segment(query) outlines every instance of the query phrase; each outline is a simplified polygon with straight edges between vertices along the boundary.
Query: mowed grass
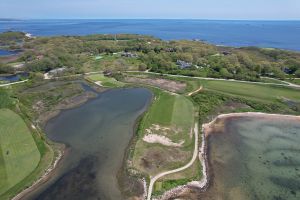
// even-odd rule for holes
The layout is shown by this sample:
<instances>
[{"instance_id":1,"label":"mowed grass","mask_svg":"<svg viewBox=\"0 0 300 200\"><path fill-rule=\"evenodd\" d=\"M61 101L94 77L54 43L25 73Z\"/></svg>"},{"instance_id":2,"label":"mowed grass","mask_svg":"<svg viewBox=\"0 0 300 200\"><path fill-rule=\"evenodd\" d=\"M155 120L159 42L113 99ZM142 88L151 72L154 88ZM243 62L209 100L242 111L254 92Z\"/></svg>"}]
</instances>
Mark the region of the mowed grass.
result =
<instances>
[{"instance_id":1,"label":"mowed grass","mask_svg":"<svg viewBox=\"0 0 300 200\"><path fill-rule=\"evenodd\" d=\"M99 82L102 86L107 87L123 87L125 84L116 80L116 79L109 77L107 77L102 74L92 74L94 75L90 75L86 77L89 80L95 82Z\"/></svg>"},{"instance_id":2,"label":"mowed grass","mask_svg":"<svg viewBox=\"0 0 300 200\"><path fill-rule=\"evenodd\" d=\"M149 175L155 175L158 173L180 167L187 163L191 159L194 142L193 141L194 138L191 132L194 125L195 112L193 103L186 97L182 95L178 95L156 89L154 89L155 94L155 98L148 111L143 118L138 132L139 136L135 148L132 161L133 161L133 166L140 171ZM167 146L159 143L153 144L148 143L143 140L144 135L148 134L149 129L152 135L153 134L164 136L168 138L173 142L178 143L184 141L181 147L177 147ZM159 126L159 129L154 128Z\"/></svg>"},{"instance_id":3,"label":"mowed grass","mask_svg":"<svg viewBox=\"0 0 300 200\"><path fill-rule=\"evenodd\" d=\"M194 107L192 102L186 97L182 95L178 95L167 92L160 92L155 96L155 101L149 110L145 118L145 122L144 129L150 128L154 124L165 127L175 127L181 130L180 132L188 135L187 132L189 132L193 126L194 118ZM186 139L188 138L182 138L182 135L178 134L173 134L171 135L167 135L171 138L177 138Z\"/></svg>"},{"instance_id":4,"label":"mowed grass","mask_svg":"<svg viewBox=\"0 0 300 200\"><path fill-rule=\"evenodd\" d=\"M40 153L32 136L28 128L22 118L18 115L12 111L8 109L0 109L0 196L8 190L20 182L31 173L35 170L39 163L40 159Z\"/></svg>"},{"instance_id":5,"label":"mowed grass","mask_svg":"<svg viewBox=\"0 0 300 200\"><path fill-rule=\"evenodd\" d=\"M291 100L298 101L300 100L300 90L284 86L266 85L251 83L233 82L229 81L211 80L201 80L201 83L204 87L206 89L217 91L222 93L234 95L236 96L248 98L254 100L266 101L273 102L278 100L279 99L286 98Z\"/></svg>"}]
</instances>

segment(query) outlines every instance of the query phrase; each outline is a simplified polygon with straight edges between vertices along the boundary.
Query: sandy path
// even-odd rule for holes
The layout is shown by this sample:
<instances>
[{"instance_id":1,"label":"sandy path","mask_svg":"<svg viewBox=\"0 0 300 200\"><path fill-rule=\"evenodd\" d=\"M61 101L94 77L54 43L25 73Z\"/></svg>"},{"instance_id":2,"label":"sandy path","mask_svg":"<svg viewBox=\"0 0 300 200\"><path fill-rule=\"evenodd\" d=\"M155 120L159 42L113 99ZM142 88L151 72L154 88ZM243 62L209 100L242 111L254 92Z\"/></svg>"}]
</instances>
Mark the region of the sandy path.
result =
<instances>
[{"instance_id":1,"label":"sandy path","mask_svg":"<svg viewBox=\"0 0 300 200\"><path fill-rule=\"evenodd\" d=\"M258 82L245 81L241 80L229 79L209 78L205 77L194 77L182 75L164 74L157 73L153 72L149 72L133 71L125 71L128 72L137 72L146 74L163 75L163 76L176 77L188 78L202 80L210 80L223 81L234 82L245 83L261 85L273 85L284 86L294 88L300 88L300 86L298 85L289 83L289 84L272 83Z\"/></svg>"},{"instance_id":2,"label":"sandy path","mask_svg":"<svg viewBox=\"0 0 300 200\"><path fill-rule=\"evenodd\" d=\"M195 140L195 146L193 154L193 156L190 162L184 166L180 168L175 169L170 171L163 172L151 178L149 186L147 200L151 200L152 193L153 189L153 187L156 181L160 178L167 175L179 172L184 170L190 167L194 162L197 159L198 155L198 123L196 123L194 128Z\"/></svg>"},{"instance_id":3,"label":"sandy path","mask_svg":"<svg viewBox=\"0 0 300 200\"><path fill-rule=\"evenodd\" d=\"M191 96L196 93L200 92L203 88L201 85L198 89L189 93L188 92L188 96Z\"/></svg>"},{"instance_id":4,"label":"sandy path","mask_svg":"<svg viewBox=\"0 0 300 200\"><path fill-rule=\"evenodd\" d=\"M28 81L28 79L26 80L15 82L5 84L1 84L0 87L3 87L12 85L26 82Z\"/></svg>"}]
</instances>

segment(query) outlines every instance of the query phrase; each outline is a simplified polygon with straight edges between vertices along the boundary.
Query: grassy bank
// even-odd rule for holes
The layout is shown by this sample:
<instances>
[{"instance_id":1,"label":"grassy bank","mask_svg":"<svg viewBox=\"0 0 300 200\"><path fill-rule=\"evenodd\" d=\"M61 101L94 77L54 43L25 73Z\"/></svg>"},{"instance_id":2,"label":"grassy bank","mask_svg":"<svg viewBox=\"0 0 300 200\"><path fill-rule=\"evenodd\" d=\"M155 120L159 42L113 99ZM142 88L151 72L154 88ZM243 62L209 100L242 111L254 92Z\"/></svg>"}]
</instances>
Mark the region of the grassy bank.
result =
<instances>
[{"instance_id":1,"label":"grassy bank","mask_svg":"<svg viewBox=\"0 0 300 200\"><path fill-rule=\"evenodd\" d=\"M11 138L6 138L6 143L12 146L12 150L8 152L14 152L13 147L18 147L16 152L20 155L15 157L13 162L8 162L14 165L15 161L22 170L11 167L3 162L0 163L3 170L4 166L8 166L15 176L19 177L18 179L11 176L7 177L8 183L6 183L4 178L1 184L12 185L12 181L14 181L14 185L0 195L0 199L9 199L22 191L32 185L32 183L39 179L51 165L56 157L61 146L50 141L47 138L43 132L39 127L43 125L41 119L59 111L60 109L69 108L73 105L77 105L77 101L81 102L83 97L85 98L81 82L67 81L31 81L25 84L13 86L5 89L1 89L0 94L0 108L9 109L17 115L23 122L29 135L31 136L33 144L29 144L27 139L22 138L20 135L13 135L16 134L21 134L25 137L24 131L17 130L13 130L13 134L9 134ZM0 124L0 132L2 136L10 132L5 130L4 129L6 124ZM38 163L31 157L34 157L37 151L39 158ZM8 119L7 122L15 123L16 119ZM17 174L21 172L20 171L28 174L21 176ZM20 148L24 146L28 148L29 146L33 149ZM5 187L1 185L1 189L5 190ZM5 141L1 137L1 142ZM2 178L4 175L0 173ZM28 155L23 155L28 152ZM3 156L3 149L1 147Z\"/></svg>"},{"instance_id":2,"label":"grassy bank","mask_svg":"<svg viewBox=\"0 0 300 200\"><path fill-rule=\"evenodd\" d=\"M0 119L1 123L0 130L0 148L1 154L0 161L1 159L0 172L1 177L0 180L0 195L4 194L8 190L14 186L22 180L32 172L37 166L40 160L40 153L30 131L21 117L12 111L8 109L0 109Z\"/></svg>"},{"instance_id":3,"label":"grassy bank","mask_svg":"<svg viewBox=\"0 0 300 200\"><path fill-rule=\"evenodd\" d=\"M13 94L12 89L0 89L0 122L1 120L0 129L0 148L2 152L0 154L0 177L1 175L0 184L0 199L10 199L23 190L23 189L28 187L43 174L45 169L48 168L53 160L54 152L45 141L43 134L39 130L38 128L33 127L31 121L23 111L19 107L19 101Z\"/></svg>"},{"instance_id":4,"label":"grassy bank","mask_svg":"<svg viewBox=\"0 0 300 200\"><path fill-rule=\"evenodd\" d=\"M133 159L133 166L140 171L149 175L156 175L157 173L176 168L185 164L191 157L193 146L193 137L191 131L194 121L194 108L192 103L186 97L179 95L175 95L155 88L155 98L151 106L141 122L142 125L138 132L138 140L136 144ZM162 141L156 141L152 143L145 140L145 135L154 135L160 138L163 137ZM168 140L172 142L172 144L182 144L177 146L169 145L163 142L164 140Z\"/></svg>"}]
</instances>

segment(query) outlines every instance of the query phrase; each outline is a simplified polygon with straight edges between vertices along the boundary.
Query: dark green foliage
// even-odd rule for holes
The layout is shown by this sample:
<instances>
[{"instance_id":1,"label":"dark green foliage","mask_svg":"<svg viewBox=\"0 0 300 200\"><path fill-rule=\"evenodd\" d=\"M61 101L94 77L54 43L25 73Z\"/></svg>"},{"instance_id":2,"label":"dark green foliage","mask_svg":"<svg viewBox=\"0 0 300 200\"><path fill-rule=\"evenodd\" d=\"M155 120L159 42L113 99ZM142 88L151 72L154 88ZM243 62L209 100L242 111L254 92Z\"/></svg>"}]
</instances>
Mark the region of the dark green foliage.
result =
<instances>
[{"instance_id":1,"label":"dark green foliage","mask_svg":"<svg viewBox=\"0 0 300 200\"><path fill-rule=\"evenodd\" d=\"M221 107L227 102L234 102L243 104L248 106L249 108L230 110L227 111L230 112L238 112L253 111L257 112L276 113L285 113L283 114L290 113L299 112L299 110L291 109L288 106L288 105L281 102L268 103L257 101L251 100L244 98L236 97L216 92L204 90L197 94L192 96L193 100L198 104L199 108L199 119L201 123L205 122L205 121L209 120L208 117L210 115L214 115L217 109ZM225 111L227 110L223 111L221 112L227 112Z\"/></svg>"},{"instance_id":2,"label":"dark green foliage","mask_svg":"<svg viewBox=\"0 0 300 200\"><path fill-rule=\"evenodd\" d=\"M9 31L7 32L1 33L0 36L0 44L1 46L10 45L14 45L18 42L21 42L25 37L25 33L21 32L13 32Z\"/></svg>"},{"instance_id":3,"label":"dark green foliage","mask_svg":"<svg viewBox=\"0 0 300 200\"><path fill-rule=\"evenodd\" d=\"M19 33L9 32L0 34L4 41L14 41L22 39L22 44L25 51L20 60L25 61L28 71L43 72L64 66L68 68L74 68L76 73L82 72L85 64L91 61L91 57L101 54L111 55L117 52L131 52L139 56L132 59L138 62L137 69L143 70L150 69L154 72L186 75L191 76L198 76L255 81L260 81L260 76L268 76L283 79L287 76L291 76L296 73L299 77L300 61L300 53L276 49L269 49L252 47L242 48L220 47L196 41L164 41L148 36L123 34L119 35L100 35L78 36L64 36L44 38L24 39L24 33ZM177 60L181 60L192 63L192 67L186 69L182 69L176 64ZM120 58L115 57L116 61Z\"/></svg>"},{"instance_id":4,"label":"dark green foliage","mask_svg":"<svg viewBox=\"0 0 300 200\"><path fill-rule=\"evenodd\" d=\"M0 88L0 109L3 108L11 108L15 105L15 101L16 101L12 96L12 95L11 91L3 88Z\"/></svg>"}]
</instances>

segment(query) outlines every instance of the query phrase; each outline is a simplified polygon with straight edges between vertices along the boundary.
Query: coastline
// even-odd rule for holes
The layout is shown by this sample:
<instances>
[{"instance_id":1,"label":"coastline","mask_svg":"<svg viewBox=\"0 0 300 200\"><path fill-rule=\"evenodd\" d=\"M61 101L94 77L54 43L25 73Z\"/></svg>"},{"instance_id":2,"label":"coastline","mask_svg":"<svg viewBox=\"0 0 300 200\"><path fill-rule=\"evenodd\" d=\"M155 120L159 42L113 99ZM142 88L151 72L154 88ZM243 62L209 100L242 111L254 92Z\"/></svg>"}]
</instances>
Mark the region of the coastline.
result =
<instances>
[{"instance_id":1,"label":"coastline","mask_svg":"<svg viewBox=\"0 0 300 200\"><path fill-rule=\"evenodd\" d=\"M52 174L54 173L58 166L66 155L67 149L65 144L61 143L58 143L63 146L61 147L63 148L56 148L51 145L47 144L52 151L56 151L59 153L58 154L47 169L43 170L46 171L35 181L28 187L24 189L19 193L12 198L10 199L15 200L20 200L25 197L31 192L38 188L41 184L43 184L48 180L49 180ZM43 117L44 118L41 122L40 120L40 125L44 128L48 121L57 116L64 110L67 110L75 108L80 106L84 104L91 99L96 97L98 95L95 93L90 92L86 92L84 93L70 98L65 100L63 103L61 103L56 106L50 111L46 113Z\"/></svg>"},{"instance_id":2,"label":"coastline","mask_svg":"<svg viewBox=\"0 0 300 200\"><path fill-rule=\"evenodd\" d=\"M135 121L133 129L133 135L124 153L123 163L117 175L117 179L120 189L121 193L126 195L125 193L123 180L122 178L123 176L132 177L134 178L136 182L140 182L143 186L143 194L140 196L132 196L134 197L143 200L147 198L147 183L146 179L143 174L134 174L133 172L129 172L129 170L128 170L131 166L131 160L130 155L133 148L134 150L135 144L136 144L138 135L137 134L141 125L142 121L144 117L147 113L155 98L155 94L153 93L151 89L147 88L152 93L152 97L149 101L145 106L145 110L141 113Z\"/></svg>"},{"instance_id":3,"label":"coastline","mask_svg":"<svg viewBox=\"0 0 300 200\"><path fill-rule=\"evenodd\" d=\"M222 119L222 120L234 117L262 117L270 119L288 118L290 120L295 120L300 121L300 116L294 115L274 114L259 112L246 112L242 113L235 113L221 114L217 116L211 121L207 123L202 124L202 143L200 148L199 149L199 159L202 165L203 169L202 171L203 175L202 179L198 181L194 181L190 182L185 185L179 186L168 191L167 191L156 199L159 200L166 200L171 198L175 198L181 193L188 191L190 188L195 189L201 192L205 192L208 188L210 185L211 173L210 175L208 152L207 140L212 131L212 127L217 121L218 120Z\"/></svg>"},{"instance_id":4,"label":"coastline","mask_svg":"<svg viewBox=\"0 0 300 200\"><path fill-rule=\"evenodd\" d=\"M40 178L34 182L33 183L32 185L21 192L11 199L14 200L20 200L30 193L31 192L40 187L40 185L46 182L50 179L51 175L54 173L57 168L58 165L60 164L64 157L65 155L66 149L64 146L63 150L58 150L58 157L57 155L54 161Z\"/></svg>"}]
</instances>

